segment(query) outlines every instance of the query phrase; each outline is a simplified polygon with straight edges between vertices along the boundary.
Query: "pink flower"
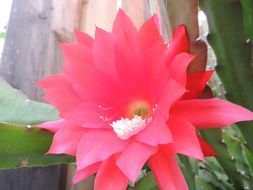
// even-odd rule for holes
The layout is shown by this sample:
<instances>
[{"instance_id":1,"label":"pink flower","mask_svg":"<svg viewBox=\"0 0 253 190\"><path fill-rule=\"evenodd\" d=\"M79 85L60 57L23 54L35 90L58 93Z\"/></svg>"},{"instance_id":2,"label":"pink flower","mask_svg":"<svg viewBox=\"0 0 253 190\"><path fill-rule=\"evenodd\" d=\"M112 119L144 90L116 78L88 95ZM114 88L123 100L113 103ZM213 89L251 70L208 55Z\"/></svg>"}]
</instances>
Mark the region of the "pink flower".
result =
<instances>
[{"instance_id":1,"label":"pink flower","mask_svg":"<svg viewBox=\"0 0 253 190\"><path fill-rule=\"evenodd\" d=\"M169 47L164 42L158 31L156 15L152 17L143 24L138 31L123 11L119 11L113 26L112 33L107 32L97 27L94 39L81 32L76 32L77 44L63 44L62 47L65 63L62 74L54 74L39 82L40 87L47 93L46 100L58 108L62 120L42 124L40 127L50 130L55 133L49 154L58 154L63 153L76 156L77 169L72 183L76 183L96 172L95 189L99 190L126 189L129 180L134 183L145 163L149 165L161 190L173 189L183 190L188 188L176 160L176 152L198 159L203 159L205 155L211 155L215 154L212 148L196 134L196 129L215 127L222 127L240 121L253 119L253 113L239 106L216 98L208 99L198 99L213 71L187 74L187 67L194 57L188 53L189 45L184 26L179 26Z\"/></svg>"}]
</instances>

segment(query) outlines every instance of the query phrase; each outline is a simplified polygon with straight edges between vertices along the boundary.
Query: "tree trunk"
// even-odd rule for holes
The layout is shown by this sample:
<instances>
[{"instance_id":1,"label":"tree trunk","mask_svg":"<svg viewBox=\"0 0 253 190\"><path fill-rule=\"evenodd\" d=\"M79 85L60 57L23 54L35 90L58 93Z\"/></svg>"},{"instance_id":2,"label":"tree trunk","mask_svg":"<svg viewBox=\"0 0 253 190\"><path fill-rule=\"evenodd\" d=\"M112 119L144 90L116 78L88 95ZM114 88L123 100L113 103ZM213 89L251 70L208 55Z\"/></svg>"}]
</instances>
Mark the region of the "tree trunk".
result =
<instances>
[{"instance_id":1,"label":"tree trunk","mask_svg":"<svg viewBox=\"0 0 253 190\"><path fill-rule=\"evenodd\" d=\"M57 72L62 61L59 50L56 38L53 31L51 30L51 26L54 8L52 0L13 0L13 2L10 19L7 32L0 71L2 76L14 87L23 91L32 99L39 99L42 95L36 84L37 80L53 72Z\"/></svg>"}]
</instances>

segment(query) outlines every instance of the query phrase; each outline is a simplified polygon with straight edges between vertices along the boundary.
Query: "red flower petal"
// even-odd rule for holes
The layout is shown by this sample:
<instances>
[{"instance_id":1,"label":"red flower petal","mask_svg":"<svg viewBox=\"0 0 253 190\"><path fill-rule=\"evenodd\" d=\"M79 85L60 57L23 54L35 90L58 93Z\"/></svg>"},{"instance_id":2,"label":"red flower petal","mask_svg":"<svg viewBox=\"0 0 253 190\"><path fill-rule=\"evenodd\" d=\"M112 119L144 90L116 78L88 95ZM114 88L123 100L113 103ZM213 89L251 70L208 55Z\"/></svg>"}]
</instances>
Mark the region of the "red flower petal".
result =
<instances>
[{"instance_id":1,"label":"red flower petal","mask_svg":"<svg viewBox=\"0 0 253 190\"><path fill-rule=\"evenodd\" d=\"M163 45L156 45L154 46L153 46L143 53L143 58L146 63L146 67L147 67L150 84L149 87L149 93L151 105L155 105L158 100L162 92L167 83L169 77L169 73L165 64L164 65L165 56L167 51L167 47Z\"/></svg>"},{"instance_id":2,"label":"red flower petal","mask_svg":"<svg viewBox=\"0 0 253 190\"><path fill-rule=\"evenodd\" d=\"M199 136L198 135L199 142L204 155L205 156L216 156L217 154L213 148L212 149L211 145L208 144L204 139Z\"/></svg>"},{"instance_id":3,"label":"red flower petal","mask_svg":"<svg viewBox=\"0 0 253 190\"><path fill-rule=\"evenodd\" d=\"M172 105L179 99L180 99L185 92L186 90L184 87L184 86L177 82L173 79L169 79L166 86L165 86L160 98L157 103L157 108L156 113L162 114L164 117L164 118L168 119L169 110Z\"/></svg>"},{"instance_id":4,"label":"red flower petal","mask_svg":"<svg viewBox=\"0 0 253 190\"><path fill-rule=\"evenodd\" d=\"M95 38L93 48L93 57L94 65L99 69L116 80L118 79L115 63L114 44L114 38L115 38L112 34L105 31L101 29L97 28L96 27Z\"/></svg>"},{"instance_id":5,"label":"red flower petal","mask_svg":"<svg viewBox=\"0 0 253 190\"><path fill-rule=\"evenodd\" d=\"M76 39L78 44L84 45L90 48L91 48L93 44L93 40L92 37L85 33L79 31L75 31L75 33Z\"/></svg>"},{"instance_id":6,"label":"red flower petal","mask_svg":"<svg viewBox=\"0 0 253 190\"><path fill-rule=\"evenodd\" d=\"M62 126L56 131L50 149L48 150L48 154L64 154L73 155L73 157L76 153L77 146L86 129L73 125L75 124L69 123Z\"/></svg>"},{"instance_id":7,"label":"red flower petal","mask_svg":"<svg viewBox=\"0 0 253 190\"><path fill-rule=\"evenodd\" d=\"M81 181L87 177L91 176L92 175L98 171L101 165L100 161L99 163L96 163L85 168L80 170L76 171L74 176L72 180L72 183L75 184L76 184Z\"/></svg>"},{"instance_id":8,"label":"red flower petal","mask_svg":"<svg viewBox=\"0 0 253 190\"><path fill-rule=\"evenodd\" d=\"M175 115L186 118L188 120L194 125L198 128L206 128L223 127L241 121L246 121L253 120L253 113L250 111L238 105L222 100L215 98L211 99L202 99L186 100L180 101L174 105L172 111L173 115Z\"/></svg>"},{"instance_id":9,"label":"red flower petal","mask_svg":"<svg viewBox=\"0 0 253 190\"><path fill-rule=\"evenodd\" d=\"M158 19L156 15L155 15L150 18L143 24L138 32L137 36L137 40L139 45L141 49L145 51L147 50L153 46L158 45L163 45L164 43L159 31L159 28L158 23L159 25Z\"/></svg>"},{"instance_id":10,"label":"red flower petal","mask_svg":"<svg viewBox=\"0 0 253 190\"><path fill-rule=\"evenodd\" d=\"M184 179L184 177L181 172L177 162L176 159L176 155L174 154L165 155L163 152L159 151L157 153L150 157L149 161L148 162L158 184L160 190L188 190L187 184Z\"/></svg>"},{"instance_id":11,"label":"red flower petal","mask_svg":"<svg viewBox=\"0 0 253 190\"><path fill-rule=\"evenodd\" d=\"M181 98L184 99L188 99L199 98L208 82L214 71L207 71L205 72L199 72L189 73L187 76L187 85L186 87L189 91Z\"/></svg>"},{"instance_id":12,"label":"red flower petal","mask_svg":"<svg viewBox=\"0 0 253 190\"><path fill-rule=\"evenodd\" d=\"M47 129L48 130L55 133L57 131L62 127L68 126L69 124L69 122L66 122L63 118L62 120L52 121L51 121L37 125L39 128Z\"/></svg>"},{"instance_id":13,"label":"red flower petal","mask_svg":"<svg viewBox=\"0 0 253 190\"><path fill-rule=\"evenodd\" d=\"M85 168L95 163L106 160L107 159L112 155L122 151L126 145L128 141L123 141L119 139L113 131L109 130L104 130L98 129L96 130L91 130L85 133L80 141L78 145L77 154L77 166L78 170Z\"/></svg>"},{"instance_id":14,"label":"red flower petal","mask_svg":"<svg viewBox=\"0 0 253 190\"><path fill-rule=\"evenodd\" d=\"M120 80L121 85L125 87L126 91L132 95L133 96L139 98L146 98L147 96L146 91L147 93L148 88L149 80L146 63L142 61L142 56L140 51L135 43L136 42L131 42L130 43L131 39L130 40L124 32L122 35L118 36L118 37L115 42L115 51L116 67L118 72L118 76ZM130 73L131 77L128 77Z\"/></svg>"},{"instance_id":15,"label":"red flower petal","mask_svg":"<svg viewBox=\"0 0 253 190\"><path fill-rule=\"evenodd\" d=\"M177 100L184 94L185 90L182 86L173 80L172 79L168 81L167 85L164 89L163 93L161 96L159 102L158 100L157 108L154 113L151 123L142 131L136 136L136 140L140 142L145 143L150 145L165 144L170 143L172 142L172 138L171 133L168 127L167 126L166 121L168 118L169 110L172 104Z\"/></svg>"},{"instance_id":16,"label":"red flower petal","mask_svg":"<svg viewBox=\"0 0 253 190\"><path fill-rule=\"evenodd\" d=\"M63 54L64 60L64 64L65 62L64 68L71 69L69 68L75 67L73 68L77 67L81 68L87 64L92 64L92 59L91 48L78 44L71 44L63 43L65 44L61 44L61 49Z\"/></svg>"},{"instance_id":17,"label":"red flower petal","mask_svg":"<svg viewBox=\"0 0 253 190\"><path fill-rule=\"evenodd\" d=\"M116 164L127 177L134 183L139 175L143 166L148 159L157 149L153 147L137 142L131 142L122 152L118 158L117 159Z\"/></svg>"},{"instance_id":18,"label":"red flower petal","mask_svg":"<svg viewBox=\"0 0 253 190\"><path fill-rule=\"evenodd\" d=\"M125 91L123 93L121 86L113 79L108 75L95 67L92 63L86 65L85 60L81 60L77 59L75 64L68 65L64 68L65 74L69 79L72 83L74 88L81 98L86 101L95 101L99 105L108 104L112 104L116 103L126 96ZM80 53L83 57L92 52L87 52L88 50L84 48ZM80 63L76 63L80 60ZM71 49L73 47L68 47ZM100 93L105 92L107 93Z\"/></svg>"},{"instance_id":19,"label":"red flower petal","mask_svg":"<svg viewBox=\"0 0 253 190\"><path fill-rule=\"evenodd\" d=\"M169 49L167 57L167 64L169 65L176 55L181 53L184 52L188 52L189 50L189 41L186 34L186 29L184 25L180 25L175 31L173 35L173 37L171 43L169 47Z\"/></svg>"},{"instance_id":20,"label":"red flower petal","mask_svg":"<svg viewBox=\"0 0 253 190\"><path fill-rule=\"evenodd\" d=\"M80 103L80 98L73 88L71 82L67 80L67 79L64 75L60 74L54 74L44 79L39 81L38 84L47 94L45 98L48 102L52 104L56 107L61 111L63 111L70 107L74 106Z\"/></svg>"},{"instance_id":21,"label":"red flower petal","mask_svg":"<svg viewBox=\"0 0 253 190\"><path fill-rule=\"evenodd\" d=\"M169 72L171 77L176 81L181 84L185 86L186 85L187 73L187 69L190 62L196 57L192 55L187 53L181 53L177 55L176 55L169 66L168 67Z\"/></svg>"},{"instance_id":22,"label":"red flower petal","mask_svg":"<svg viewBox=\"0 0 253 190\"><path fill-rule=\"evenodd\" d=\"M173 136L173 144L177 153L179 153L198 159L202 160L204 159L202 151L196 134L196 130L194 126L189 122L183 118L175 117L170 117L168 124L169 127Z\"/></svg>"},{"instance_id":23,"label":"red flower petal","mask_svg":"<svg viewBox=\"0 0 253 190\"><path fill-rule=\"evenodd\" d=\"M75 90L83 100L90 101L97 101L98 105L102 104L109 103L113 104L123 97L125 93L122 92L122 88L112 78L96 68L92 63L92 56L91 50L83 46L73 45L63 45L62 48L64 53L64 57L66 64L64 68L65 76L71 81L73 86ZM101 91L105 91L108 93L101 93Z\"/></svg>"},{"instance_id":24,"label":"red flower petal","mask_svg":"<svg viewBox=\"0 0 253 190\"><path fill-rule=\"evenodd\" d=\"M110 158L105 161L104 161L99 169L98 173L97 173L94 186L94 190L124 190L126 189L128 184L128 180L127 178L120 170L115 164L115 162L114 158Z\"/></svg>"},{"instance_id":25,"label":"red flower petal","mask_svg":"<svg viewBox=\"0 0 253 190\"><path fill-rule=\"evenodd\" d=\"M105 128L109 126L108 123L109 121L106 122L98 116L104 116L106 112L100 109L98 105L90 103L80 103L80 104L61 112L60 116L65 119L73 122L77 123L83 127L90 128ZM115 114L113 113L111 113L111 115ZM111 112L107 111L108 112L110 113Z\"/></svg>"},{"instance_id":26,"label":"red flower petal","mask_svg":"<svg viewBox=\"0 0 253 190\"><path fill-rule=\"evenodd\" d=\"M76 32L78 44L65 44L61 45L65 63L63 74L54 75L39 82L40 86L47 92L46 99L58 108L61 116L64 120L45 124L38 126L55 132L50 153L65 153L77 156L77 171L73 181L75 183L98 171L95 183L95 190L108 190L115 189L124 190L127 186L128 178L134 183L143 165L149 158L149 164L161 189L186 190L187 186L176 162L175 154L180 153L200 159L203 159L202 150L206 155L213 154L211 147L202 139L196 135L194 126L198 128L219 127L240 121L253 119L253 113L237 105L216 99L192 99L200 96L212 72L195 73L187 75L187 68L194 56L188 54L189 44L184 26L182 25L176 30L169 48L164 43L159 33L155 16L149 19L138 31L125 13L120 9L113 25L113 32L109 33L97 28L95 38L91 39L88 35ZM131 131L133 135L127 140L120 139L116 134L127 133ZM132 120L140 111L141 122ZM114 132L116 123L121 130ZM149 114L142 115L142 111Z\"/></svg>"},{"instance_id":27,"label":"red flower petal","mask_svg":"<svg viewBox=\"0 0 253 190\"><path fill-rule=\"evenodd\" d=\"M172 142L172 136L170 131L166 123L166 120L161 116L157 116L154 116L152 122L142 131L136 135L135 139L140 142L153 146L157 146L159 144L167 144Z\"/></svg>"},{"instance_id":28,"label":"red flower petal","mask_svg":"<svg viewBox=\"0 0 253 190\"><path fill-rule=\"evenodd\" d=\"M130 18L125 14L125 12L120 9L118 12L113 24L112 33L114 34L118 34L123 32L130 36L130 38L134 39L137 33L137 30Z\"/></svg>"}]
</instances>

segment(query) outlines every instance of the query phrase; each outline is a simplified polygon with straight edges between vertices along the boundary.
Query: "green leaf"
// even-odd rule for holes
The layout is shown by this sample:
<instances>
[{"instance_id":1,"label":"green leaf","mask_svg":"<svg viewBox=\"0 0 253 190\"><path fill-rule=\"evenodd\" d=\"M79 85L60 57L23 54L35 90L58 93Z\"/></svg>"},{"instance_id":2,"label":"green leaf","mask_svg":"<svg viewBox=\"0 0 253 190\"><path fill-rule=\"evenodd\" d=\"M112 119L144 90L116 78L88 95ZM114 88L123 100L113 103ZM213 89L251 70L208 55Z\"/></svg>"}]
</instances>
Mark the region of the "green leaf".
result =
<instances>
[{"instance_id":1,"label":"green leaf","mask_svg":"<svg viewBox=\"0 0 253 190\"><path fill-rule=\"evenodd\" d=\"M32 126L31 125L58 119L58 111L53 107L47 104L29 100L23 93L13 88L6 82L2 79L0 79L0 150L0 169L6 169L20 167L45 166L55 164L73 162L75 158L64 155L45 155L52 141L52 133Z\"/></svg>"},{"instance_id":2,"label":"green leaf","mask_svg":"<svg viewBox=\"0 0 253 190\"><path fill-rule=\"evenodd\" d=\"M30 125L45 122L45 121L56 120L58 119L58 111L52 106L47 104L34 101L31 100L20 91L17 90L12 88L7 82L0 78L0 123L3 122Z\"/></svg>"},{"instance_id":3,"label":"green leaf","mask_svg":"<svg viewBox=\"0 0 253 190\"><path fill-rule=\"evenodd\" d=\"M211 182L206 181L202 178L199 176L198 175L195 179L196 186L197 188L195 189L200 190L217 190L217 187L210 183Z\"/></svg>"},{"instance_id":4,"label":"green leaf","mask_svg":"<svg viewBox=\"0 0 253 190\"><path fill-rule=\"evenodd\" d=\"M180 166L186 180L189 188L191 190L196 190L194 178L195 178L196 171L193 170L196 170L197 161L195 160L190 160L190 158L186 158L188 157L182 155L178 155L178 157L177 157L180 162Z\"/></svg>"},{"instance_id":5,"label":"green leaf","mask_svg":"<svg viewBox=\"0 0 253 190\"><path fill-rule=\"evenodd\" d=\"M52 138L52 134L48 131L33 127L28 129L27 127L18 125L0 124L0 169L4 169L21 167L43 166L61 163L73 162L74 158L69 156L61 155L45 155L51 143Z\"/></svg>"},{"instance_id":6,"label":"green leaf","mask_svg":"<svg viewBox=\"0 0 253 190\"><path fill-rule=\"evenodd\" d=\"M200 7L206 13L210 31L208 37L208 41L214 50L217 57L218 66L217 66L216 70L219 76L222 81L226 91L226 98L235 103L242 105L247 108L253 108L253 103L252 99L253 91L253 81L252 79L253 75L252 52L252 43L249 43L247 33L252 30L252 25L247 28L246 32L244 27L245 19L249 22L252 15L252 0L247 1L231 0L200 0ZM240 129L244 136L247 142L247 146L253 154L253 139L252 137L253 133L252 126L253 122L248 122L246 123L239 124Z\"/></svg>"},{"instance_id":7,"label":"green leaf","mask_svg":"<svg viewBox=\"0 0 253 190\"><path fill-rule=\"evenodd\" d=\"M140 180L139 180L133 189L136 190L158 190L158 188L156 184L156 182L152 173L153 172L148 172L146 176L145 176Z\"/></svg>"},{"instance_id":8,"label":"green leaf","mask_svg":"<svg viewBox=\"0 0 253 190\"><path fill-rule=\"evenodd\" d=\"M243 9L243 15L244 27L247 35L251 40L252 42L253 40L253 1L251 0L241 0L242 5Z\"/></svg>"},{"instance_id":9,"label":"green leaf","mask_svg":"<svg viewBox=\"0 0 253 190\"><path fill-rule=\"evenodd\" d=\"M215 52L217 59L218 65L216 70L224 85L226 92L226 98L231 101L252 109L253 105L252 97L253 93L253 82L252 78L253 74L253 51L252 47L253 31L253 0L200 0L200 7L206 13L210 31L208 36L208 40ZM204 135L209 142L215 148L218 153L217 159L229 178L230 183L237 189L253 189L252 176L252 167L251 162L253 150L253 130L252 126L253 122L238 123L240 131L235 128L224 129L221 135L217 133L212 138L213 132L207 131ZM241 137L240 132L241 131L244 137L244 138Z\"/></svg>"},{"instance_id":10,"label":"green leaf","mask_svg":"<svg viewBox=\"0 0 253 190\"><path fill-rule=\"evenodd\" d=\"M212 183L213 185L222 190L234 190L233 186L229 183L228 178L228 177L222 167L219 163L215 157L209 157L207 158L206 158L204 163L203 163L202 167L199 168L199 172L198 175L202 178L208 182Z\"/></svg>"},{"instance_id":11,"label":"green leaf","mask_svg":"<svg viewBox=\"0 0 253 190\"><path fill-rule=\"evenodd\" d=\"M228 149L229 154L233 157L235 165L237 169L237 176L243 181L244 187L247 187L251 189L253 188L253 174L251 170L251 165L248 164L248 162L247 158L244 153L246 151L246 147L244 145L244 140L239 130L234 126L233 128L231 127L223 130L223 137L225 141L228 146L227 151Z\"/></svg>"},{"instance_id":12,"label":"green leaf","mask_svg":"<svg viewBox=\"0 0 253 190\"><path fill-rule=\"evenodd\" d=\"M234 160L230 154L228 150L227 144L224 141L222 137L222 133L221 129L204 129L206 130L202 130L201 133L202 137L210 144L211 144L218 154L216 157L217 160L223 168L230 181L233 183L235 188L238 189L242 189L244 188L242 176L238 176L237 169L235 165L235 161Z\"/></svg>"}]
</instances>

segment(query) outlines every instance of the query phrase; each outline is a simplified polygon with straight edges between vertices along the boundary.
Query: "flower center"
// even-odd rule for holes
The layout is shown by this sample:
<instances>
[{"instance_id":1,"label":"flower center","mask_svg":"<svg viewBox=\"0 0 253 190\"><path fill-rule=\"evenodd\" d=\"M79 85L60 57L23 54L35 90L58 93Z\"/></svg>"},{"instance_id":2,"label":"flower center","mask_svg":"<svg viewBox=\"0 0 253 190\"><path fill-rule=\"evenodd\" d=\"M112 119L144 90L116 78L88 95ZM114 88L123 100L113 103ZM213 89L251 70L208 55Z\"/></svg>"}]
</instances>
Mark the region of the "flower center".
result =
<instances>
[{"instance_id":1,"label":"flower center","mask_svg":"<svg viewBox=\"0 0 253 190\"><path fill-rule=\"evenodd\" d=\"M112 122L110 125L113 129L120 139L125 140L138 133L145 128L150 121L151 121L152 117L150 117L150 111L149 104L145 101L139 100L130 103L127 110L127 116L126 118L122 118L118 120Z\"/></svg>"},{"instance_id":2,"label":"flower center","mask_svg":"<svg viewBox=\"0 0 253 190\"><path fill-rule=\"evenodd\" d=\"M128 107L127 114L129 117L133 117L135 115L139 116L143 118L148 117L148 116L150 113L150 107L148 102L143 100L136 100L138 101L134 101L130 103Z\"/></svg>"},{"instance_id":3,"label":"flower center","mask_svg":"<svg viewBox=\"0 0 253 190\"><path fill-rule=\"evenodd\" d=\"M120 139L125 140L136 134L142 130L144 129L151 119L151 118L146 119L142 119L142 117L140 116L135 115L132 119L124 118L121 119L113 122L110 125L113 129L116 134L117 134Z\"/></svg>"}]
</instances>

